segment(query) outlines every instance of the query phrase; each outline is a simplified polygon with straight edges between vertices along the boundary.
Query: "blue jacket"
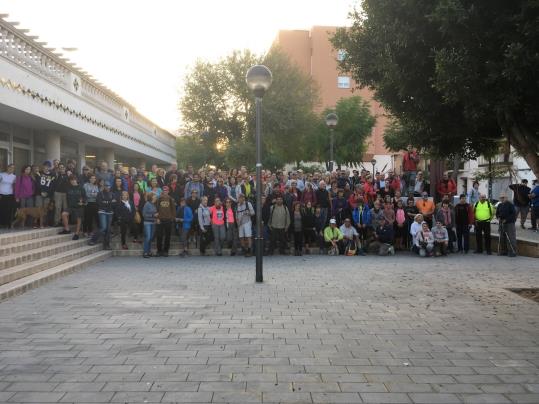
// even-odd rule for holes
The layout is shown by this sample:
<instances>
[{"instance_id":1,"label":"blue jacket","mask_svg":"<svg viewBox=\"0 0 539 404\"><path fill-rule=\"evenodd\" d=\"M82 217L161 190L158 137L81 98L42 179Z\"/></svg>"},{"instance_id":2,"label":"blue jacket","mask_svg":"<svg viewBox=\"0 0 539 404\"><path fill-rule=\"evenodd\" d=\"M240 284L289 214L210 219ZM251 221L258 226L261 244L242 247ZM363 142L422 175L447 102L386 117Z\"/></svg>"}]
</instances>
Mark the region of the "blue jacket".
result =
<instances>
[{"instance_id":1,"label":"blue jacket","mask_svg":"<svg viewBox=\"0 0 539 404\"><path fill-rule=\"evenodd\" d=\"M352 213L352 218L355 225L358 225L363 224L369 226L372 224L371 212L370 208L366 205L363 205L363 209L361 214L361 218L360 219L359 207L354 208L353 212Z\"/></svg>"},{"instance_id":2,"label":"blue jacket","mask_svg":"<svg viewBox=\"0 0 539 404\"><path fill-rule=\"evenodd\" d=\"M183 208L183 217L182 227L184 230L188 230L191 228L193 219L194 218L192 209L187 205ZM178 213L181 208L180 206L178 209Z\"/></svg>"}]
</instances>

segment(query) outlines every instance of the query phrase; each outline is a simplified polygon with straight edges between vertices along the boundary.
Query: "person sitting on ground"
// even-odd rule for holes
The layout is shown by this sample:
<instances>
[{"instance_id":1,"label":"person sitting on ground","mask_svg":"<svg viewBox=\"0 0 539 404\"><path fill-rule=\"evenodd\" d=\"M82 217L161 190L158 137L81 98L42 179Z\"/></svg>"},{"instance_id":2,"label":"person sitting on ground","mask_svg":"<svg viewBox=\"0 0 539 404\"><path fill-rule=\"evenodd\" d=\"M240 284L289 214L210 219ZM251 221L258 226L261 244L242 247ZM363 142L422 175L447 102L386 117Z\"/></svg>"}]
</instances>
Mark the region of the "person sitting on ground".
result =
<instances>
[{"instance_id":1,"label":"person sitting on ground","mask_svg":"<svg viewBox=\"0 0 539 404\"><path fill-rule=\"evenodd\" d=\"M421 214L416 214L412 223L410 227L410 231L409 232L412 239L412 250L419 254L419 250L418 245L417 236L422 227L423 219L423 215Z\"/></svg>"},{"instance_id":2,"label":"person sitting on ground","mask_svg":"<svg viewBox=\"0 0 539 404\"><path fill-rule=\"evenodd\" d=\"M449 239L447 228L443 224L441 220L437 220L435 225L432 230L432 234L434 239L434 252L435 256L443 256L447 255Z\"/></svg>"},{"instance_id":3,"label":"person sitting on ground","mask_svg":"<svg viewBox=\"0 0 539 404\"><path fill-rule=\"evenodd\" d=\"M389 223L384 219L379 222L379 226L375 230L375 235L374 233L375 240L369 246L369 251L377 251L379 256L394 255L395 251L393 246L394 240L394 230L393 225Z\"/></svg>"},{"instance_id":4,"label":"person sitting on ground","mask_svg":"<svg viewBox=\"0 0 539 404\"><path fill-rule=\"evenodd\" d=\"M421 230L418 231L416 238L416 244L418 253L422 257L428 257L432 256L434 248L434 238L432 233L430 230L427 222L423 221L421 224Z\"/></svg>"},{"instance_id":5,"label":"person sitting on ground","mask_svg":"<svg viewBox=\"0 0 539 404\"><path fill-rule=\"evenodd\" d=\"M343 254L344 252L343 234L342 233L337 226L337 222L336 219L332 218L329 223L329 226L326 227L324 231L324 237L326 248L330 255L336 255Z\"/></svg>"},{"instance_id":6,"label":"person sitting on ground","mask_svg":"<svg viewBox=\"0 0 539 404\"><path fill-rule=\"evenodd\" d=\"M343 236L343 241L345 249L351 249L357 251L356 255L357 254L364 255L364 253L360 250L359 233L353 225L352 227L352 222L350 218L345 218L343 225L341 225L339 229Z\"/></svg>"}]
</instances>

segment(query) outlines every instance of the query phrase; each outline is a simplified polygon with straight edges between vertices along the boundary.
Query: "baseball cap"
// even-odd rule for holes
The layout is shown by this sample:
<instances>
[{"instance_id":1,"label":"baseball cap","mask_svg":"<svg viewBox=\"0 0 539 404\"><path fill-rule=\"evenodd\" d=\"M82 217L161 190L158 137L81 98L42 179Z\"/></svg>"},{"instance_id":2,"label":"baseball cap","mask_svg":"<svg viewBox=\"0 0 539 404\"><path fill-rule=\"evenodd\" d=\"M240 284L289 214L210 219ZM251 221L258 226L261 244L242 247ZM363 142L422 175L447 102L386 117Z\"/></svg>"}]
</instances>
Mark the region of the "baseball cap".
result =
<instances>
[{"instance_id":1,"label":"baseball cap","mask_svg":"<svg viewBox=\"0 0 539 404\"><path fill-rule=\"evenodd\" d=\"M109 181L105 181L104 184L104 186L109 188L111 187L111 183Z\"/></svg>"},{"instance_id":2,"label":"baseball cap","mask_svg":"<svg viewBox=\"0 0 539 404\"><path fill-rule=\"evenodd\" d=\"M328 223L332 224L336 224L337 223L335 219L330 219L330 222Z\"/></svg>"}]
</instances>

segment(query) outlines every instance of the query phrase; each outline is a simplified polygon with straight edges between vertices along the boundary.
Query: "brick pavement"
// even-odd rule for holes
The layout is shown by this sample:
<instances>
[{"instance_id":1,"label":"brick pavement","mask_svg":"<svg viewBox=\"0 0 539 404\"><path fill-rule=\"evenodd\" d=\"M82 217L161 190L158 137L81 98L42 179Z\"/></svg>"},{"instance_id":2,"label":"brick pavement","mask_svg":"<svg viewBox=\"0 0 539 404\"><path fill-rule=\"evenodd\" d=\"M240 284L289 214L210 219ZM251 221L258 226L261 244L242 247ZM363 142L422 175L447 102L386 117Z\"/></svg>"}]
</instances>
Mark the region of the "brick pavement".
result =
<instances>
[{"instance_id":1,"label":"brick pavement","mask_svg":"<svg viewBox=\"0 0 539 404\"><path fill-rule=\"evenodd\" d=\"M422 259L410 256L380 257L271 257L265 260L265 284L254 284L254 259L202 257L157 259L115 258L0 303L0 402L121 403L243 403L539 403L539 306L502 288L539 286L539 260L527 258L513 259L472 255L435 259Z\"/></svg>"}]
</instances>

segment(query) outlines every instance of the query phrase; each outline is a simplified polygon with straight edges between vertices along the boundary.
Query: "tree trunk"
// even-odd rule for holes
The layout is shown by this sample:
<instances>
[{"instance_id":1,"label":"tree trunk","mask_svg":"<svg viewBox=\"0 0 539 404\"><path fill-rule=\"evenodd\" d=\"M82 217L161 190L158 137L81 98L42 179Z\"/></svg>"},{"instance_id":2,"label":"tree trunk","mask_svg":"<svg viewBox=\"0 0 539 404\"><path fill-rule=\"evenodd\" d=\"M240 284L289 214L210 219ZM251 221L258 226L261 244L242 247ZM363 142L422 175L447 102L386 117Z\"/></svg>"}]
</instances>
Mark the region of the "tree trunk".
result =
<instances>
[{"instance_id":1,"label":"tree trunk","mask_svg":"<svg viewBox=\"0 0 539 404\"><path fill-rule=\"evenodd\" d=\"M537 178L539 178L539 159L537 141L533 140L534 134L530 133L527 134L522 130L515 126L513 126L509 129L510 143L525 160Z\"/></svg>"},{"instance_id":2,"label":"tree trunk","mask_svg":"<svg viewBox=\"0 0 539 404\"><path fill-rule=\"evenodd\" d=\"M452 178L456 183L457 179L459 170L459 167L461 163L461 156L458 154L454 157L453 162L453 167Z\"/></svg>"}]
</instances>

